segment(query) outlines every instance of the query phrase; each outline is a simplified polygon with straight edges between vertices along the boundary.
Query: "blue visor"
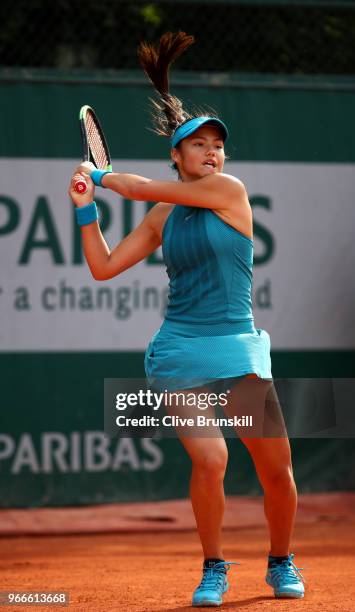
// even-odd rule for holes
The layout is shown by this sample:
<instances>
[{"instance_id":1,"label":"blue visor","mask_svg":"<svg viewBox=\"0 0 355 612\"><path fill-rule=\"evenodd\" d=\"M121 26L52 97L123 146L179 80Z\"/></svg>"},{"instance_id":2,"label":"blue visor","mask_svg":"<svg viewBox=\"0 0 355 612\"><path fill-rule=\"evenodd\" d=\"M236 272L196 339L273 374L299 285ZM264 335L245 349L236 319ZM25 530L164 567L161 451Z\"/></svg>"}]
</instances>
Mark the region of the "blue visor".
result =
<instances>
[{"instance_id":1,"label":"blue visor","mask_svg":"<svg viewBox=\"0 0 355 612\"><path fill-rule=\"evenodd\" d=\"M199 128L203 125L208 124L214 125L221 128L223 134L222 138L224 142L229 136L227 127L220 119L213 117L203 116L201 117L193 118L180 126L176 129L172 137L171 142L171 147L176 147L179 142L185 138L191 135Z\"/></svg>"}]
</instances>

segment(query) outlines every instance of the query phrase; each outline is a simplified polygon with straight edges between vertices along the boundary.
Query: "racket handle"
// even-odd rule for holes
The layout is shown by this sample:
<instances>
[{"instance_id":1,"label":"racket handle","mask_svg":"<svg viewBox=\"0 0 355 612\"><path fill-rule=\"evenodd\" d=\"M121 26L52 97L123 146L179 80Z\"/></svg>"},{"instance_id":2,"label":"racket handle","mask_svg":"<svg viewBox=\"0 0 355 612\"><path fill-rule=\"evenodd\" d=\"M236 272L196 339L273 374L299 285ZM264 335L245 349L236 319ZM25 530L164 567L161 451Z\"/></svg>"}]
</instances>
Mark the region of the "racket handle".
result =
<instances>
[{"instance_id":1,"label":"racket handle","mask_svg":"<svg viewBox=\"0 0 355 612\"><path fill-rule=\"evenodd\" d=\"M79 179L75 181L74 186L75 191L80 194L84 194L87 190L87 185L84 179Z\"/></svg>"}]
</instances>

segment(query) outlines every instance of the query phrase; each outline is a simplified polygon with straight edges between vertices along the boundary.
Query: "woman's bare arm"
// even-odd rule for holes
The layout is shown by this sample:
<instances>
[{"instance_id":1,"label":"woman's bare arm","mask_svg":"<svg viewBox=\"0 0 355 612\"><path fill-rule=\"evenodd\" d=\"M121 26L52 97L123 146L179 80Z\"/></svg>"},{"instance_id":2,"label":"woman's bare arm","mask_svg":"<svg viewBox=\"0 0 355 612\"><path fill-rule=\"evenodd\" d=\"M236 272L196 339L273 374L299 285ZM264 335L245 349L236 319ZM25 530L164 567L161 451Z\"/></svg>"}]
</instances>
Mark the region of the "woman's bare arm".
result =
<instances>
[{"instance_id":1,"label":"woman's bare arm","mask_svg":"<svg viewBox=\"0 0 355 612\"><path fill-rule=\"evenodd\" d=\"M127 199L149 201L160 201L203 208L220 209L225 209L229 202L247 198L245 187L242 182L232 176L220 173L206 176L195 181L190 182L174 181L164 181L152 180L138 175L113 173L104 175L102 182L103 186L119 193Z\"/></svg>"},{"instance_id":2,"label":"woman's bare arm","mask_svg":"<svg viewBox=\"0 0 355 612\"><path fill-rule=\"evenodd\" d=\"M153 226L150 223L149 212L141 223L128 235L111 251L110 250L103 236L99 227L98 222L82 227L82 238L84 254L93 277L97 280L106 280L114 277L126 270L145 258L159 247L161 242Z\"/></svg>"},{"instance_id":3,"label":"woman's bare arm","mask_svg":"<svg viewBox=\"0 0 355 612\"><path fill-rule=\"evenodd\" d=\"M107 280L126 270L145 258L159 247L161 243L161 237L160 226L163 221L161 205L157 204L145 216L142 222L111 251L106 242L97 221L81 227L83 249L85 257L93 277L97 280ZM75 193L74 182L78 175L74 175L71 183L69 194L77 206L82 206L92 201L94 194L94 186L90 178L86 176L88 191L82 195Z\"/></svg>"}]
</instances>

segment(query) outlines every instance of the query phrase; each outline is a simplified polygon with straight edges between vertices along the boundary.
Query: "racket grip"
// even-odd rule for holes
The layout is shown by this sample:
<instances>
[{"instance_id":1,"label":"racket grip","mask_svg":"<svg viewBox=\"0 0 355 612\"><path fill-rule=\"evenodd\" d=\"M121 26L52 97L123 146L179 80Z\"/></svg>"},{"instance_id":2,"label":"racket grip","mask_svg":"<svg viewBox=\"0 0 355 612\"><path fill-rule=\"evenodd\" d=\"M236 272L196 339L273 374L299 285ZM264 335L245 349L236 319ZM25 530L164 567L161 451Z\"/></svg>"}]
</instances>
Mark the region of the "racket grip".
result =
<instances>
[{"instance_id":1,"label":"racket grip","mask_svg":"<svg viewBox=\"0 0 355 612\"><path fill-rule=\"evenodd\" d=\"M87 190L87 185L84 179L79 179L75 181L74 186L75 191L80 194L84 194Z\"/></svg>"}]
</instances>

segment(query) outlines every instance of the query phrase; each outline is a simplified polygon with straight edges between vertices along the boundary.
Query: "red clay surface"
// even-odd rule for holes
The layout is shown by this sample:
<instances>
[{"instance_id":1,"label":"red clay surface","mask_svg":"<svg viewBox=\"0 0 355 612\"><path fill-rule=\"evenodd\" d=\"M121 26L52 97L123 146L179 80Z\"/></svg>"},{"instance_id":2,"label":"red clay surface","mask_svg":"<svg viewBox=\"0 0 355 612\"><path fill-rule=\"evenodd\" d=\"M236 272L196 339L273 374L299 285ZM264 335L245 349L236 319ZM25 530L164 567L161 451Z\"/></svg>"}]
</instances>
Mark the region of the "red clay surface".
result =
<instances>
[{"instance_id":1,"label":"red clay surface","mask_svg":"<svg viewBox=\"0 0 355 612\"><path fill-rule=\"evenodd\" d=\"M190 530L195 529L195 521L189 499L156 502L109 504L81 507L73 507L0 510L0 535L55 535L85 533L102 533L124 531L130 532ZM297 523L317 523L324 520L338 521L355 520L355 492L335 492L331 493L305 494L298 496ZM223 525L227 528L241 528L258 526L265 524L262 496L227 496Z\"/></svg>"},{"instance_id":2,"label":"red clay surface","mask_svg":"<svg viewBox=\"0 0 355 612\"><path fill-rule=\"evenodd\" d=\"M198 585L202 560L200 546L196 532L176 530L169 532L156 532L68 535L3 537L0 544L0 591L68 591L70 595L69 608L21 606L0 607L4 610L59 610L107 612L113 611L128 612L181 612L192 609L190 605L192 591ZM305 567L303 574L307 581L306 597L301 600L276 600L264 581L268 543L266 525L224 530L224 551L226 560L241 562L240 566L232 566L229 573L231 588L224 598L223 610L264 610L322 612L355 612L355 526L354 513L343 511L337 496L338 512L331 512L325 502L322 513L305 522L297 522L291 550L296 553L295 562L298 567Z\"/></svg>"}]
</instances>

